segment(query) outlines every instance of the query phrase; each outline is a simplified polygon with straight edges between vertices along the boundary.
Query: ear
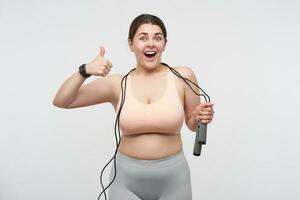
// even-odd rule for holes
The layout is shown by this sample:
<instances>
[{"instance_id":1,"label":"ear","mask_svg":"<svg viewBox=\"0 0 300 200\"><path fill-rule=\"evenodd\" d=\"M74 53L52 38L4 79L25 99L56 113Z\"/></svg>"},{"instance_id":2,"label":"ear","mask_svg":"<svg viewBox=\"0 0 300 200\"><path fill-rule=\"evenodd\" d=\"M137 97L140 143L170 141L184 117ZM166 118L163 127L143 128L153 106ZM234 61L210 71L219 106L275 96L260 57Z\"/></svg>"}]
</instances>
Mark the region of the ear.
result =
<instances>
[{"instance_id":1,"label":"ear","mask_svg":"<svg viewBox=\"0 0 300 200\"><path fill-rule=\"evenodd\" d=\"M132 53L133 51L132 44L132 40L130 39L128 39L128 45L131 51Z\"/></svg>"}]
</instances>

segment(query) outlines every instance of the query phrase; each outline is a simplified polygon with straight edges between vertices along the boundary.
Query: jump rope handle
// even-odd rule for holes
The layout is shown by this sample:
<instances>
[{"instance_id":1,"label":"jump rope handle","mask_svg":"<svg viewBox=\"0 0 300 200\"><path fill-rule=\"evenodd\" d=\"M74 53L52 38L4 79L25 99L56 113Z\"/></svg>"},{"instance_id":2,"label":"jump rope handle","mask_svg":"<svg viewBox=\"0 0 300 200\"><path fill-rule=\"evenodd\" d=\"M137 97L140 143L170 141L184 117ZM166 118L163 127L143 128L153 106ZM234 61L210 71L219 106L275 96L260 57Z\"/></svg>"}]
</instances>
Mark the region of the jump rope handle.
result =
<instances>
[{"instance_id":1,"label":"jump rope handle","mask_svg":"<svg viewBox=\"0 0 300 200\"><path fill-rule=\"evenodd\" d=\"M193 155L198 156L200 156L201 152L201 147L206 144L207 132L207 124L202 124L204 123L199 122L197 126L195 139Z\"/></svg>"}]
</instances>

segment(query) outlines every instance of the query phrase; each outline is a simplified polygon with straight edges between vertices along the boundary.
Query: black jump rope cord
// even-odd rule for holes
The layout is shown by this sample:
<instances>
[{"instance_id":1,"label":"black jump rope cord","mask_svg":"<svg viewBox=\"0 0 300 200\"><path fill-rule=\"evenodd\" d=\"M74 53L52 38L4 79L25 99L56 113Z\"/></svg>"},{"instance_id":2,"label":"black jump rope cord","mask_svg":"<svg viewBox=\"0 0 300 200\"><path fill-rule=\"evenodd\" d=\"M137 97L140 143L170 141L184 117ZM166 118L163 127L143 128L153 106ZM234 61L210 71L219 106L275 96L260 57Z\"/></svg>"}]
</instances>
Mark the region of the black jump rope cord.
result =
<instances>
[{"instance_id":1,"label":"black jump rope cord","mask_svg":"<svg viewBox=\"0 0 300 200\"><path fill-rule=\"evenodd\" d=\"M115 129L116 149L114 155L110 160L104 167L101 172L100 179L101 184L103 191L99 194L98 199L99 200L103 192L106 200L107 198L105 191L113 182L115 180L116 174L116 156L121 140L119 122L119 117L124 103L125 95L125 91L123 96L123 82L125 78L125 89L126 87L127 81L127 77L130 73L136 69L137 68L135 68L131 70L122 78L121 82L122 98L120 107L116 118L115 125ZM196 84L190 80L186 78L182 77L182 75L173 68L166 64L167 63L161 63L164 65L168 67L175 75L184 80L195 94L201 97L202 96L204 97L205 101L206 102L210 102L210 97ZM114 169L115 171L113 179L108 185L104 188L102 181L102 176L105 169L114 158ZM204 93L202 94L197 94L190 85L187 81L191 82L194 85L198 88ZM119 140L118 142L118 138L116 134L116 128L118 125L118 131Z\"/></svg>"}]
</instances>

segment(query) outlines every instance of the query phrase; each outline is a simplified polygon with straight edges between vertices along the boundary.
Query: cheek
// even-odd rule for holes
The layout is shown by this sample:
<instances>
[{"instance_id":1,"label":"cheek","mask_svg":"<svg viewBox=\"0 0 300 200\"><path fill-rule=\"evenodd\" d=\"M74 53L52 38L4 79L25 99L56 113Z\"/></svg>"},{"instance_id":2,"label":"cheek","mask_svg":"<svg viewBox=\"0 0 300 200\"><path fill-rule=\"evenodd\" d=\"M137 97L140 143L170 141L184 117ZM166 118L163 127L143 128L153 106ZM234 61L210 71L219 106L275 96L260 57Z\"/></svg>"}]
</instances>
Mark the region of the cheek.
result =
<instances>
[{"instance_id":1,"label":"cheek","mask_svg":"<svg viewBox=\"0 0 300 200\"><path fill-rule=\"evenodd\" d=\"M134 53L136 57L142 57L144 55L143 50L142 50L139 48L135 47L134 49L133 47L133 53Z\"/></svg>"},{"instance_id":2,"label":"cheek","mask_svg":"<svg viewBox=\"0 0 300 200\"><path fill-rule=\"evenodd\" d=\"M140 43L136 43L133 47L133 51L136 53L140 53L143 52L144 46L144 45Z\"/></svg>"},{"instance_id":3,"label":"cheek","mask_svg":"<svg viewBox=\"0 0 300 200\"><path fill-rule=\"evenodd\" d=\"M161 51L165 48L165 43L161 43L157 44L158 49Z\"/></svg>"}]
</instances>

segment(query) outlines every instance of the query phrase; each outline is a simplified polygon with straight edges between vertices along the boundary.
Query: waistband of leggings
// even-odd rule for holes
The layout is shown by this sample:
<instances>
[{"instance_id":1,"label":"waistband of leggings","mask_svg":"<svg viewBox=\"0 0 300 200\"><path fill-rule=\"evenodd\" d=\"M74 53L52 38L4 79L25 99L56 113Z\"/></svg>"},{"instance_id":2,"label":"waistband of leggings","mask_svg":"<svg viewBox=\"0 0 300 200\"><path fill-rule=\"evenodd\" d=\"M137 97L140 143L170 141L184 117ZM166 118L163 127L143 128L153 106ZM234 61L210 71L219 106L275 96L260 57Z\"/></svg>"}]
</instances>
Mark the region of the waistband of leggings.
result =
<instances>
[{"instance_id":1,"label":"waistband of leggings","mask_svg":"<svg viewBox=\"0 0 300 200\"><path fill-rule=\"evenodd\" d=\"M122 163L122 165L126 165L134 167L142 167L142 168L146 167L150 168L163 167L173 165L179 161L183 159L185 159L185 155L182 149L180 151L173 155L169 156L165 158L157 159L150 160L138 159L131 157L128 156L118 151L117 150L116 158L116 162Z\"/></svg>"}]
</instances>

